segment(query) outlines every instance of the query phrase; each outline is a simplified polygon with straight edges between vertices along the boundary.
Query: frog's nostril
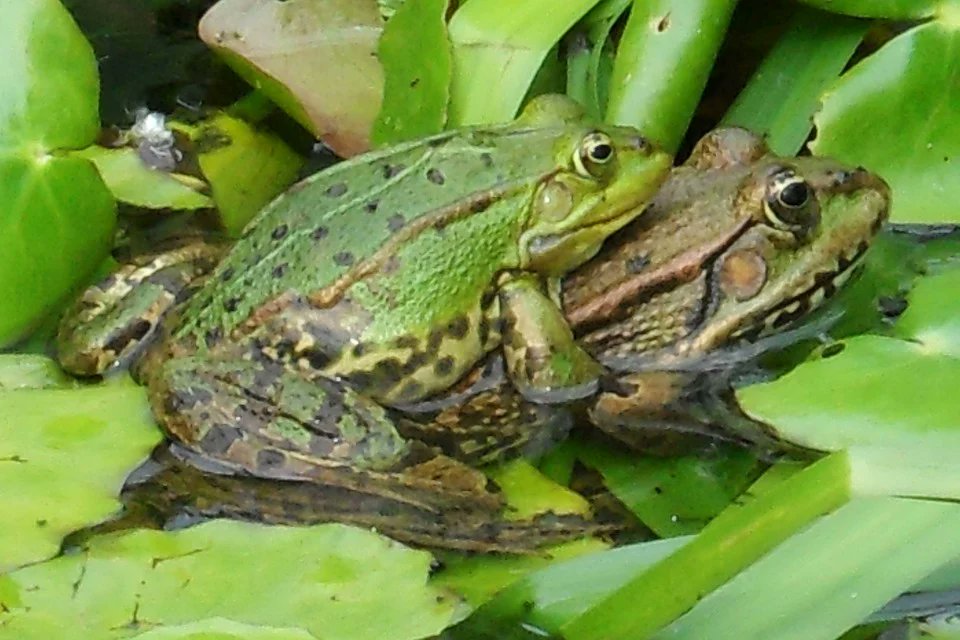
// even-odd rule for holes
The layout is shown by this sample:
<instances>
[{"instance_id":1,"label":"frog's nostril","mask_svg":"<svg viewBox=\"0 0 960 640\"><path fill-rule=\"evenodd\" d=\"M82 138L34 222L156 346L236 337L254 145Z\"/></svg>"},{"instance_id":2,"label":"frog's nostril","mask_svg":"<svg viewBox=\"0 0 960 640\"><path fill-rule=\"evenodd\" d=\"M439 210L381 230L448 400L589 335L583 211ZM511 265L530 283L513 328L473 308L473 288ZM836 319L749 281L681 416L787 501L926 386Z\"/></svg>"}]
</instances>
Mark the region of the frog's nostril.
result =
<instances>
[{"instance_id":1,"label":"frog's nostril","mask_svg":"<svg viewBox=\"0 0 960 640\"><path fill-rule=\"evenodd\" d=\"M646 153L652 152L652 146L648 140L640 135L630 137L627 141L627 146L628 148Z\"/></svg>"}]
</instances>

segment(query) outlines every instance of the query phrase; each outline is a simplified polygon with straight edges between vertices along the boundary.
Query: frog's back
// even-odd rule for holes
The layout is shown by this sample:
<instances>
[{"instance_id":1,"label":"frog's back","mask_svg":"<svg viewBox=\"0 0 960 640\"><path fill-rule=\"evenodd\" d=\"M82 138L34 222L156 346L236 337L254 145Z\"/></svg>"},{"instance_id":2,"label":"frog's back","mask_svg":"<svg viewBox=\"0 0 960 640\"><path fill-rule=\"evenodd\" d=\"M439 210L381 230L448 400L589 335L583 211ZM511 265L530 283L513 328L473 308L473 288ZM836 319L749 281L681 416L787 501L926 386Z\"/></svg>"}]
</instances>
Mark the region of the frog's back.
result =
<instances>
[{"instance_id":1,"label":"frog's back","mask_svg":"<svg viewBox=\"0 0 960 640\"><path fill-rule=\"evenodd\" d=\"M526 128L504 127L451 132L359 156L309 177L279 197L251 222L242 238L185 308L177 335L195 334L201 341L210 332L224 334L246 319L252 312L284 292L311 293L322 291L369 259L393 239L406 235L407 239L431 227L433 220L444 225L452 216L467 215L473 210L495 201L508 192L534 188L536 181L555 167L553 148L570 130L569 126Z\"/></svg>"}]
</instances>

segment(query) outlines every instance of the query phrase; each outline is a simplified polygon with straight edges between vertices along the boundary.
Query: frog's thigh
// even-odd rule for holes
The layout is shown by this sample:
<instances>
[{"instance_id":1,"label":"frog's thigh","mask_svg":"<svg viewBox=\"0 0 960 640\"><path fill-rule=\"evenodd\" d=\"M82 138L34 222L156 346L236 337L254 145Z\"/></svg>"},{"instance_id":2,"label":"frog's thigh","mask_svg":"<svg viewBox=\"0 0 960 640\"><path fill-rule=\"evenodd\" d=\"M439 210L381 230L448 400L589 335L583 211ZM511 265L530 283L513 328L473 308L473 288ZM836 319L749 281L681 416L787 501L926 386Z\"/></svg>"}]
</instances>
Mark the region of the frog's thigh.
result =
<instances>
[{"instance_id":1,"label":"frog's thigh","mask_svg":"<svg viewBox=\"0 0 960 640\"><path fill-rule=\"evenodd\" d=\"M149 381L151 400L155 414L170 436L189 449L219 461L231 468L258 476L274 478L304 478L314 476L318 469L347 465L359 469L381 469L390 467L404 456L406 446L384 409L374 402L339 383L325 379L310 380L277 364L245 360L219 361L191 357L168 361Z\"/></svg>"},{"instance_id":2,"label":"frog's thigh","mask_svg":"<svg viewBox=\"0 0 960 640\"><path fill-rule=\"evenodd\" d=\"M473 465L490 463L518 455L536 456L543 453L566 436L572 425L572 416L568 409L559 405L540 405L528 401L509 384L453 401L436 411L417 413L408 410L398 422L398 427L403 436L438 448L448 456Z\"/></svg>"},{"instance_id":3,"label":"frog's thigh","mask_svg":"<svg viewBox=\"0 0 960 640\"><path fill-rule=\"evenodd\" d=\"M196 242L166 252L142 256L134 263L124 265L116 272L85 290L63 317L57 335L58 360L66 370L79 375L97 375L119 363L127 362L137 354L148 341L164 316L195 279L212 269L224 249L217 245Z\"/></svg>"},{"instance_id":4,"label":"frog's thigh","mask_svg":"<svg viewBox=\"0 0 960 640\"><path fill-rule=\"evenodd\" d=\"M504 323L503 347L509 375L517 388L529 398L537 402L559 402L585 397L595 392L602 367L584 350L575 341L571 330L557 305L545 294L536 279L520 277L502 284L500 291L500 310Z\"/></svg>"}]
</instances>

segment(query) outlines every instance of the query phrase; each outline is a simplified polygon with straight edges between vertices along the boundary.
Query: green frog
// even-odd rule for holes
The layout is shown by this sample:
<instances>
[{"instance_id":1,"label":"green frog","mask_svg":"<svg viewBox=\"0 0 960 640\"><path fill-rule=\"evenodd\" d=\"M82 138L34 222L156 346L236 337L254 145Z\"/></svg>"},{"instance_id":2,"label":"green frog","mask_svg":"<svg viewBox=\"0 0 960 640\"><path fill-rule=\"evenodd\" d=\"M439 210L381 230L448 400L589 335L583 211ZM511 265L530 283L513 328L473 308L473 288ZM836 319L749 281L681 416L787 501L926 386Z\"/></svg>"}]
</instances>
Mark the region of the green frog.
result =
<instances>
[{"instance_id":1,"label":"green frog","mask_svg":"<svg viewBox=\"0 0 960 640\"><path fill-rule=\"evenodd\" d=\"M889 189L877 176L822 158L780 158L770 153L761 138L741 129L719 129L703 137L685 164L672 170L647 212L611 237L596 257L563 278L562 299L566 315L582 346L611 369L605 389L587 401L587 418L612 435L638 448L683 446L675 438L677 421L692 422L678 408L689 373L711 367L707 360L728 346L741 344L764 332L782 332L830 296L854 270L888 214ZM450 388L425 400L390 410L397 427L420 457L389 470L371 470L362 459L355 465L313 470L308 482L264 483L258 479L215 477L204 481L180 470L165 472L139 485L129 497L153 514L169 512L171 504L200 516L225 515L288 523L334 520L372 527L412 544L480 551L523 552L549 541L577 536L596 525L570 517L545 516L526 523L503 519L503 501L474 466L547 446L573 425L575 405L533 403L514 388L499 356L494 356ZM271 476L251 450L239 466L254 476ZM202 445L194 464L225 456ZM709 425L693 424L695 435L716 436Z\"/></svg>"},{"instance_id":2,"label":"green frog","mask_svg":"<svg viewBox=\"0 0 960 640\"><path fill-rule=\"evenodd\" d=\"M183 447L239 470L273 478L325 477L330 467L378 471L404 466L424 456L398 432L387 407L417 402L450 387L493 349L526 354L529 341L502 308L522 304L559 329L548 336L539 330L532 339L549 344L550 356L535 367L518 365L509 372L513 385L534 397L579 397L593 392L601 368L572 338L555 303L559 277L593 256L605 238L639 214L669 170L671 159L632 128L591 124L576 103L559 95L533 99L517 121L505 125L452 131L359 156L321 172L294 186L256 216L235 246L194 245L144 258L86 292L62 323L57 342L63 367L77 374L98 374L119 362L136 359L135 376L146 384L153 411L166 432ZM507 361L529 365L527 357L510 355ZM195 277L215 268L198 284Z\"/></svg>"}]
</instances>

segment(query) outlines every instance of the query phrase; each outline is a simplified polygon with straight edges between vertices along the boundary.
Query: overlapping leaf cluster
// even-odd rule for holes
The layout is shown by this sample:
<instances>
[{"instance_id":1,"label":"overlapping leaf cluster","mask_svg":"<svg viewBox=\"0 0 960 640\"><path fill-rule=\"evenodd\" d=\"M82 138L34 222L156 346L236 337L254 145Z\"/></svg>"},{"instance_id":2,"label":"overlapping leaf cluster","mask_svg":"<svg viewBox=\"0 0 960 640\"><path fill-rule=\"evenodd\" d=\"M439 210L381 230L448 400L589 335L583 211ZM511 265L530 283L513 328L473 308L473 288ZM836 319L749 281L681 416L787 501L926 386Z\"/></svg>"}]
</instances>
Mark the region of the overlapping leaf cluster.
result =
<instances>
[{"instance_id":1,"label":"overlapping leaf cluster","mask_svg":"<svg viewBox=\"0 0 960 640\"><path fill-rule=\"evenodd\" d=\"M777 380L739 391L741 406L790 441L825 452L817 463L764 466L742 451L721 451L712 459L651 460L584 442L566 443L541 462L541 472L563 485L576 460L598 470L606 485L641 522L663 539L599 553L596 540L556 550L556 557L586 556L543 568L548 559L446 558L447 569L428 581L430 557L361 531L335 526L289 529L216 522L177 533L133 531L97 537L53 560L64 534L110 515L122 479L158 439L140 389L124 381L78 388L58 375L47 360L14 356L0 364L0 504L0 568L0 638L326 638L415 638L437 633L465 614L455 590L480 610L447 633L456 638L509 638L556 632L568 638L837 638L904 590L958 588L955 541L960 533L960 438L955 397L959 368L960 241L954 234L922 243L887 234L871 254L866 275L847 295L838 331L851 333ZM595 118L635 125L670 149L680 149L691 121L737 124L763 132L779 154L808 150L875 170L892 185L896 222L960 221L960 6L953 0L810 0L769 4L734 0L413 1L391 3L388 12L374 0L223 0L203 19L200 35L260 93L196 122L176 121L169 127L197 148L196 175L156 172L142 166L135 144L117 150L92 146L98 131L96 62L86 41L58 0L20 0L0 5L0 46L6 63L0 80L0 222L7 243L0 255L0 342L24 336L102 263L113 236L116 202L166 209L218 209L222 226L234 234L259 207L294 178L302 159L262 123L275 104L342 155L455 126L510 119L528 95L555 90L577 97ZM736 99L701 98L709 79L722 75L725 54L760 3L782 22ZM529 466L494 473L521 506L572 498ZM878 295L905 295L908 310L893 324L878 322L872 307ZM951 637L949 617L913 624L915 637ZM873 637L865 626L849 637Z\"/></svg>"}]
</instances>

